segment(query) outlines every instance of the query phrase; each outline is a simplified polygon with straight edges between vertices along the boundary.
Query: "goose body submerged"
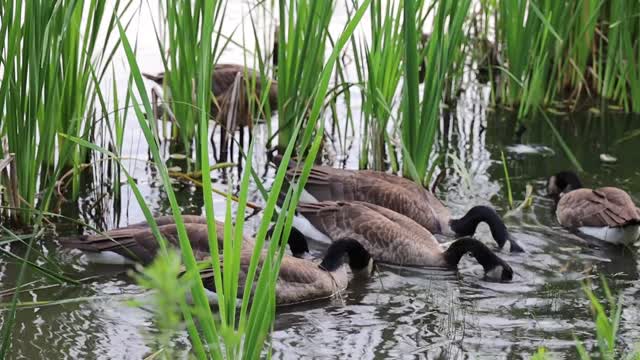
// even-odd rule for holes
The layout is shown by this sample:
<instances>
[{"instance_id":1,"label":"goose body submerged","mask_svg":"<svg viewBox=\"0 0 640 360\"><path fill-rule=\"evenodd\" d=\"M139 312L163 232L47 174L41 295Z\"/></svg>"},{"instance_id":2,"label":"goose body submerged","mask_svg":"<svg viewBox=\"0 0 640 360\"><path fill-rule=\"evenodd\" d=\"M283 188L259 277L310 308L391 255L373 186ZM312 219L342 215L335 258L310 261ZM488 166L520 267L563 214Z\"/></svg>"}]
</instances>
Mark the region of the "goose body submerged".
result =
<instances>
[{"instance_id":1,"label":"goose body submerged","mask_svg":"<svg viewBox=\"0 0 640 360\"><path fill-rule=\"evenodd\" d=\"M556 198L557 202L556 209L556 216L560 225L591 237L613 244L630 244L636 241L640 236L640 212L627 192L615 187L605 187L594 189L584 188L576 173L564 171L551 176L548 181L547 188L548 194Z\"/></svg>"},{"instance_id":2,"label":"goose body submerged","mask_svg":"<svg viewBox=\"0 0 640 360\"><path fill-rule=\"evenodd\" d=\"M139 263L145 265L151 263L160 249L160 246L147 222L141 222L124 227L110 230L101 234L85 235L75 239L66 239L60 240L63 247L81 250L89 262L95 263L121 265ZM196 259L201 260L210 256L207 221L204 217L192 215L182 215L187 235ZM170 246L179 247L177 226L172 216L162 216L154 219L161 233L168 242ZM307 244L301 233L293 229L289 236L289 247L294 256L301 256L308 251ZM224 231L224 222L215 222L219 249L223 247ZM254 249L254 239L244 234L242 244L243 248Z\"/></svg>"}]
</instances>

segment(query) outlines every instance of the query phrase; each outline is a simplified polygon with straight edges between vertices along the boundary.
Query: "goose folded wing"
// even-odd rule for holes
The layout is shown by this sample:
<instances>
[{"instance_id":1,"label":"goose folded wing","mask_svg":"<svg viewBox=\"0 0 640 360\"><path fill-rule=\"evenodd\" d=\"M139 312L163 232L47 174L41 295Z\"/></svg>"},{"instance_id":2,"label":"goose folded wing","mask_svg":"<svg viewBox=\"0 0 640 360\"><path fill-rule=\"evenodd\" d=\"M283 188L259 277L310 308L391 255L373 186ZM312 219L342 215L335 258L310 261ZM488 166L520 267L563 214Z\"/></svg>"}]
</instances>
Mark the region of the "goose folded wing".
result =
<instances>
[{"instance_id":1,"label":"goose folded wing","mask_svg":"<svg viewBox=\"0 0 640 360\"><path fill-rule=\"evenodd\" d=\"M591 227L619 227L631 224L640 223L640 215L636 210L636 206L630 198L624 191L614 188L602 188L593 190L585 189L575 190L563 196L561 200L564 204L558 214L560 221L567 226L574 227L588 226Z\"/></svg>"},{"instance_id":2,"label":"goose folded wing","mask_svg":"<svg viewBox=\"0 0 640 360\"><path fill-rule=\"evenodd\" d=\"M356 187L348 171L322 166L314 166L311 170L304 189L318 201L355 200L354 193ZM287 177L289 181L299 178L302 174L303 168L297 166L290 168L287 172Z\"/></svg>"},{"instance_id":3,"label":"goose folded wing","mask_svg":"<svg viewBox=\"0 0 640 360\"><path fill-rule=\"evenodd\" d=\"M305 260L286 256L282 259L278 279L278 286L292 288L314 284L318 279L318 275L324 273L317 265ZM251 255L251 251L242 251L240 267L238 274L238 290L237 294L238 298L243 296L247 277L247 273L250 263ZM200 276L205 287L210 290L216 292L214 276L215 272L211 266L200 271ZM254 281L257 281L260 273L265 255L263 253L255 274ZM224 265L222 261L222 256L220 260L221 273L224 273ZM253 286L252 291L256 290Z\"/></svg>"},{"instance_id":4,"label":"goose folded wing","mask_svg":"<svg viewBox=\"0 0 640 360\"><path fill-rule=\"evenodd\" d=\"M89 252L98 253L110 251L129 259L146 263L150 262L153 258L157 250L157 246L153 246L156 241L150 231L144 230L126 228L124 229L118 229L109 231L103 234L91 235L79 240L74 240L70 241L66 240L61 242L64 247L70 248L74 248Z\"/></svg>"}]
</instances>

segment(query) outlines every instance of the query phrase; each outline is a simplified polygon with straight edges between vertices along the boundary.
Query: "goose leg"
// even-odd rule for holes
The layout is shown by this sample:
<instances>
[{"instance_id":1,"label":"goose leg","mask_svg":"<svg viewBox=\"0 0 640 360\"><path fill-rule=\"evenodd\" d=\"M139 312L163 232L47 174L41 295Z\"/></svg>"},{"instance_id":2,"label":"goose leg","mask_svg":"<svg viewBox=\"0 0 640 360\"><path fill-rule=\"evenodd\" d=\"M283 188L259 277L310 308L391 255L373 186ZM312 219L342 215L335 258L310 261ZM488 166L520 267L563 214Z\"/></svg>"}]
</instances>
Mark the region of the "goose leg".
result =
<instances>
[{"instance_id":1,"label":"goose leg","mask_svg":"<svg viewBox=\"0 0 640 360\"><path fill-rule=\"evenodd\" d=\"M222 126L221 125L220 136L220 157L219 161L222 162L226 162L228 153L227 146L227 133L226 129Z\"/></svg>"}]
</instances>

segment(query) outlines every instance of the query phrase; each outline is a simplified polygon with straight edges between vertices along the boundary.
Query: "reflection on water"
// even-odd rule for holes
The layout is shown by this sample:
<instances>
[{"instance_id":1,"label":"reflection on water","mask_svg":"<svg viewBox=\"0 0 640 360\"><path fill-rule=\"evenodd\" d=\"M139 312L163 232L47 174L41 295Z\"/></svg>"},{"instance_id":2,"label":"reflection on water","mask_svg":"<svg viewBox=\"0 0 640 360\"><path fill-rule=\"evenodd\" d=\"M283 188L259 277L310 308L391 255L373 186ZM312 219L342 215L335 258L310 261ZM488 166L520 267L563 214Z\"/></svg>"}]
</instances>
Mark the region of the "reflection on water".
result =
<instances>
[{"instance_id":1,"label":"reflection on water","mask_svg":"<svg viewBox=\"0 0 640 360\"><path fill-rule=\"evenodd\" d=\"M508 211L500 152L506 155L515 201L522 201L527 183L534 186L533 207L505 218L513 236L527 249L526 255L501 253L515 271L514 281L508 285L482 281L482 268L466 257L461 263L459 273L433 270L382 268L377 276L365 283L352 284L342 297L328 302L279 310L273 336L273 357L279 359L318 358L360 359L387 358L520 358L531 354L540 346L546 346L557 357L571 358L575 357L574 338L593 339L594 329L588 305L580 287L582 280L595 274L605 274L613 290L622 294L624 305L620 332L621 348L627 349L640 340L640 264L636 250L622 249L582 239L558 227L553 214L553 203L543 195L547 176L571 165L543 119L533 118L519 125L510 113L487 113L484 89L468 89L453 112L442 119L438 149L456 155L445 160L446 175L436 192L457 217L473 205L492 204L502 215ZM83 264L77 255L60 252L54 241L42 241L39 246L64 266L63 270L79 277L100 275L81 286L56 287L23 293L20 300L33 302L80 298L76 301L60 304L42 304L18 311L10 359L142 358L154 348L154 328L152 308L141 309L128 306L126 300L144 295L119 268ZM584 182L591 186L617 184L637 198L640 193L640 177L636 155L640 139L617 143L629 130L637 128L640 120L627 116L582 114L552 118L558 129L586 171ZM100 196L98 188L87 192L77 208L63 208L66 214L105 228L141 221L143 217L129 190L124 186L121 201ZM169 206L161 186L143 162L130 161L127 165L136 178L145 198L157 215L169 213ZM202 193L191 185L176 184L177 195L186 213L201 213ZM358 159L357 135L348 153L333 153L342 147L338 144L326 144L330 158L346 159L347 167L356 168ZM15 260L0 256L0 279L3 289L11 287L17 276ZM126 151L134 157L146 158L146 150L136 129L130 125ZM266 155L257 154L255 163L266 184L270 183L274 171L265 167ZM186 357L189 343L184 333L175 339L177 351ZM261 124L256 131L257 148L264 147L267 129ZM598 159L602 152L618 157L618 163L603 165ZM494 247L488 228L482 225L477 237ZM66 224L57 228L61 235L74 233L76 227ZM50 283L36 274L29 274L27 281L40 281L39 286ZM223 214L224 199L214 197L217 213ZM260 202L260 195L254 187L249 201ZM459 160L468 176L453 170ZM231 170L228 181L235 185L238 175ZM257 219L251 218L246 226L253 232ZM221 179L217 179L219 188L226 189Z\"/></svg>"}]
</instances>

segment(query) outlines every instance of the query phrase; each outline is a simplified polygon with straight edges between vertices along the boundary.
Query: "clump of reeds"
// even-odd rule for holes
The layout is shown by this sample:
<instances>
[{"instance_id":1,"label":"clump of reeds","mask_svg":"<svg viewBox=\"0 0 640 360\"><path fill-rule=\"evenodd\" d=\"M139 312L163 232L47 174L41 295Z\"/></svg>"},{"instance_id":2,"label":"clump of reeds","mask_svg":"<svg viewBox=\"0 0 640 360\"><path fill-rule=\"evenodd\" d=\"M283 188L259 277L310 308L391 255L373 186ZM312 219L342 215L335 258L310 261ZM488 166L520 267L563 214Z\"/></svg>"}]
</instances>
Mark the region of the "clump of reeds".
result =
<instances>
[{"instance_id":1,"label":"clump of reeds","mask_svg":"<svg viewBox=\"0 0 640 360\"><path fill-rule=\"evenodd\" d=\"M77 197L79 189L79 165L87 161L88 153L86 149L57 135L63 133L89 140L93 134L93 114L99 104L95 98L100 91L99 83L107 71L119 42L112 37L115 27L115 19L128 9L132 2L118 0L113 3L105 0L89 1L31 1L27 2L8 0L0 3L0 14L2 21L0 28L0 66L2 70L0 81L0 144L6 143L6 147L0 145L0 159L12 154L14 166L0 178L1 185L13 191L13 196L8 197L8 205L13 208L31 208L37 205L44 210L49 209L49 201L56 181L64 172L73 171L72 182L73 198ZM19 211L17 216L22 223L30 223L33 219L30 211Z\"/></svg>"},{"instance_id":2,"label":"clump of reeds","mask_svg":"<svg viewBox=\"0 0 640 360\"><path fill-rule=\"evenodd\" d=\"M363 39L358 47L354 39L352 42L355 54L355 63L359 81L362 85L363 109L362 129L363 137L360 154L360 168L370 168L383 171L387 152L395 160L393 149L388 152L386 147L390 144L388 130L390 120L394 119L397 108L398 94L397 89L403 74L402 60L404 52L398 51L404 47L404 40L402 32L402 7L397 3L374 0L371 7L371 40L369 44ZM396 160L391 163L397 171L398 165Z\"/></svg>"},{"instance_id":3,"label":"clump of reeds","mask_svg":"<svg viewBox=\"0 0 640 360\"><path fill-rule=\"evenodd\" d=\"M278 0L278 10L280 22L278 29L278 60L277 69L278 91L278 147L282 152L289 143L298 119L303 118L309 115L313 97L320 96L325 97L326 93L318 94L318 85L322 78L325 62L328 34L328 27L333 13L334 1L296 0L292 1ZM305 140L308 144L309 138L305 135Z\"/></svg>"},{"instance_id":4,"label":"clump of reeds","mask_svg":"<svg viewBox=\"0 0 640 360\"><path fill-rule=\"evenodd\" d=\"M494 9L487 9L486 14L495 13L496 24L495 29L496 39L502 60L500 81L492 82L499 103L518 107L518 117L523 118L535 108L555 106L559 100L564 108L575 109L581 100L609 100L629 111L640 112L640 103L637 99L640 92L640 43L636 40L640 34L640 24L637 20L640 6L637 2L611 1L602 0L573 2L529 0L525 1L499 1ZM481 2L486 7L493 7L487 2Z\"/></svg>"},{"instance_id":5,"label":"clump of reeds","mask_svg":"<svg viewBox=\"0 0 640 360\"><path fill-rule=\"evenodd\" d=\"M418 41L420 34L415 26L419 21L418 2L412 0L404 1L404 17L405 71L402 114L403 173L418 182L428 184L431 179L428 179L430 160L440 120L440 106L447 88L446 83L447 79L454 67L456 59L460 59L459 55L463 41L463 28L470 4L470 0L458 1L444 0L437 2L433 23L433 29L424 55L418 56ZM422 60L425 65L425 78L421 95L419 89L419 64ZM449 77L450 82L454 77Z\"/></svg>"}]
</instances>

